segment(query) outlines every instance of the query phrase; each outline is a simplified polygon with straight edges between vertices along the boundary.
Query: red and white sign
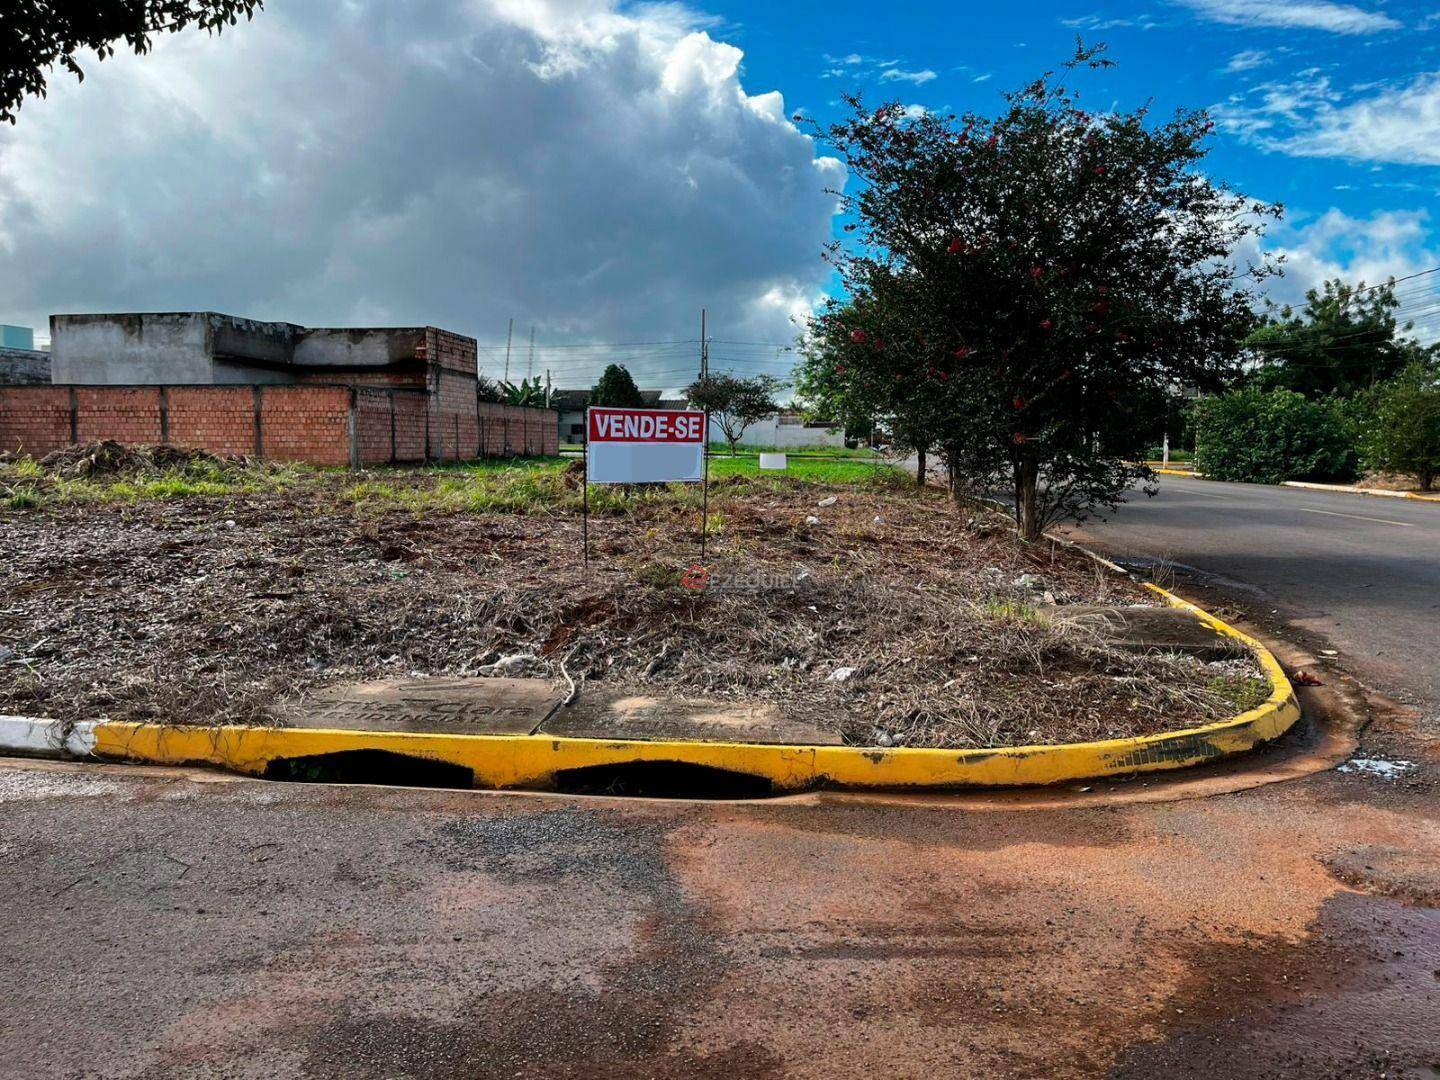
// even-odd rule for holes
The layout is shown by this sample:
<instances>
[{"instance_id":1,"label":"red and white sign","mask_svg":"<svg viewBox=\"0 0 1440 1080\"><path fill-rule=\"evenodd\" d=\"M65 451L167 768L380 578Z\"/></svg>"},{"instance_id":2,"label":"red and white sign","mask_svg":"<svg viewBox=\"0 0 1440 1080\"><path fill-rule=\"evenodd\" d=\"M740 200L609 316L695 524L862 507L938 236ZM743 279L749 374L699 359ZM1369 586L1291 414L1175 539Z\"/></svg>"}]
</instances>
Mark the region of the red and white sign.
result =
<instances>
[{"instance_id":1,"label":"red and white sign","mask_svg":"<svg viewBox=\"0 0 1440 1080\"><path fill-rule=\"evenodd\" d=\"M701 481L703 477L705 442L705 416L699 411L592 407L587 410L587 476L590 483L652 483Z\"/></svg>"}]
</instances>

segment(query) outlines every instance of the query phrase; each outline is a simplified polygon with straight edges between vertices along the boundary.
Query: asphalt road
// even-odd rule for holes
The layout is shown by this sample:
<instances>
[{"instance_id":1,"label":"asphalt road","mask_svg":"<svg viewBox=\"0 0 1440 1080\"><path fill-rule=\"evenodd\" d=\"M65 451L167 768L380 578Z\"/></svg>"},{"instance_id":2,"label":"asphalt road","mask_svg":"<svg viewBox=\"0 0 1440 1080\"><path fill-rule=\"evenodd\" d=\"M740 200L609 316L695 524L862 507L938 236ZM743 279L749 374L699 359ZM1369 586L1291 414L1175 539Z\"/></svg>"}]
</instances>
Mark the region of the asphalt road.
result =
<instances>
[{"instance_id":1,"label":"asphalt road","mask_svg":"<svg viewBox=\"0 0 1440 1080\"><path fill-rule=\"evenodd\" d=\"M1037 1078L1434 1077L1440 1066L1440 831L1433 778L1420 773L1399 781L1330 772L1219 797L1100 806L1103 791L1046 805L814 796L757 804L647 802L270 783L151 768L6 763L0 775L0 1077L336 1077L1033 1077Z\"/></svg>"},{"instance_id":2,"label":"asphalt road","mask_svg":"<svg viewBox=\"0 0 1440 1080\"><path fill-rule=\"evenodd\" d=\"M1433 717L1440 706L1440 504L1163 476L1159 495L1149 499L1138 493L1108 522L1086 522L1082 532L1108 553L1141 563L1158 558L1198 569L1269 604L1296 625L1327 637L1364 681L1404 701L1423 704Z\"/></svg>"}]
</instances>

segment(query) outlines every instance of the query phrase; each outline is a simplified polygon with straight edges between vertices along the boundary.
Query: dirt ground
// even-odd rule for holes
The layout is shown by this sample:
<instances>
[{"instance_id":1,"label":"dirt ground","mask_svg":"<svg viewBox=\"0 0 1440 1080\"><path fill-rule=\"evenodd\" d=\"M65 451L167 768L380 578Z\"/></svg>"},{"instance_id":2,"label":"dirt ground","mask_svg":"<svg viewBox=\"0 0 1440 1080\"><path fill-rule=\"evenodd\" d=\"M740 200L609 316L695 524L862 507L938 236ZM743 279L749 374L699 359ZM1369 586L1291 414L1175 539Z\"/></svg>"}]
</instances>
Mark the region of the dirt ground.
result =
<instances>
[{"instance_id":1,"label":"dirt ground","mask_svg":"<svg viewBox=\"0 0 1440 1080\"><path fill-rule=\"evenodd\" d=\"M353 474L311 471L274 477L250 463L189 463L180 474L78 451L12 480L11 508L0 510L0 712L74 719L108 718L183 723L270 722L278 703L314 687L379 676L529 674L595 687L775 702L786 716L841 731L850 743L980 746L1117 737L1219 719L1264 699L1265 687L1249 658L1217 662L1125 652L1053 616L1069 604L1151 603L1135 585L1062 548L1024 548L1003 525L883 477L847 484L723 476L712 487L706 588L684 577L698 557L697 493L610 497L590 523L592 561L583 563L576 477L560 464L506 471L424 470ZM506 511L466 509L506 501Z\"/></svg>"}]
</instances>

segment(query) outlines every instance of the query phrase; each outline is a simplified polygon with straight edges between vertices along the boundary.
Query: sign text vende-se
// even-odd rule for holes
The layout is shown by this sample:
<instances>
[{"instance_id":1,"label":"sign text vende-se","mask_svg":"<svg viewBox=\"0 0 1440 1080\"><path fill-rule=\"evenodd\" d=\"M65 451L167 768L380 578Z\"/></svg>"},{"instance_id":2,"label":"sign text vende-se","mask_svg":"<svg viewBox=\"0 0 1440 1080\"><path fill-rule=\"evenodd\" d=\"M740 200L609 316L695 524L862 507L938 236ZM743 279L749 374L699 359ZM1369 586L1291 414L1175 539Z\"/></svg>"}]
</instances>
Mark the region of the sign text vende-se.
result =
<instances>
[{"instance_id":1,"label":"sign text vende-se","mask_svg":"<svg viewBox=\"0 0 1440 1080\"><path fill-rule=\"evenodd\" d=\"M703 413L689 410L664 410L593 407L587 410L587 476L590 483L637 483L698 482L703 479L705 440L705 419Z\"/></svg>"}]
</instances>

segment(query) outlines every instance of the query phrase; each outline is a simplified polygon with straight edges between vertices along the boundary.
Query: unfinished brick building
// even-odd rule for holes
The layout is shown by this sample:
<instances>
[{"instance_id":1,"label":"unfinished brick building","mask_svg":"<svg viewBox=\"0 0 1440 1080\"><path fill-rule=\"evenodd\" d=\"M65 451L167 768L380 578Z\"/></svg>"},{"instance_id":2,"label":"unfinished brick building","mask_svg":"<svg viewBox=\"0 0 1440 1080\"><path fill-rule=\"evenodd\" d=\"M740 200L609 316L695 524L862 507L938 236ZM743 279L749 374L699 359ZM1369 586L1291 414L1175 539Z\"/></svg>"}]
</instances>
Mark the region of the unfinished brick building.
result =
<instances>
[{"instance_id":1,"label":"unfinished brick building","mask_svg":"<svg viewBox=\"0 0 1440 1080\"><path fill-rule=\"evenodd\" d=\"M323 465L350 466L557 453L556 413L478 401L476 340L433 327L362 329L308 328L289 323L259 322L216 313L52 315L50 385L0 385L0 449L41 455L63 446L100 439L193 447L219 454L242 454Z\"/></svg>"}]
</instances>

